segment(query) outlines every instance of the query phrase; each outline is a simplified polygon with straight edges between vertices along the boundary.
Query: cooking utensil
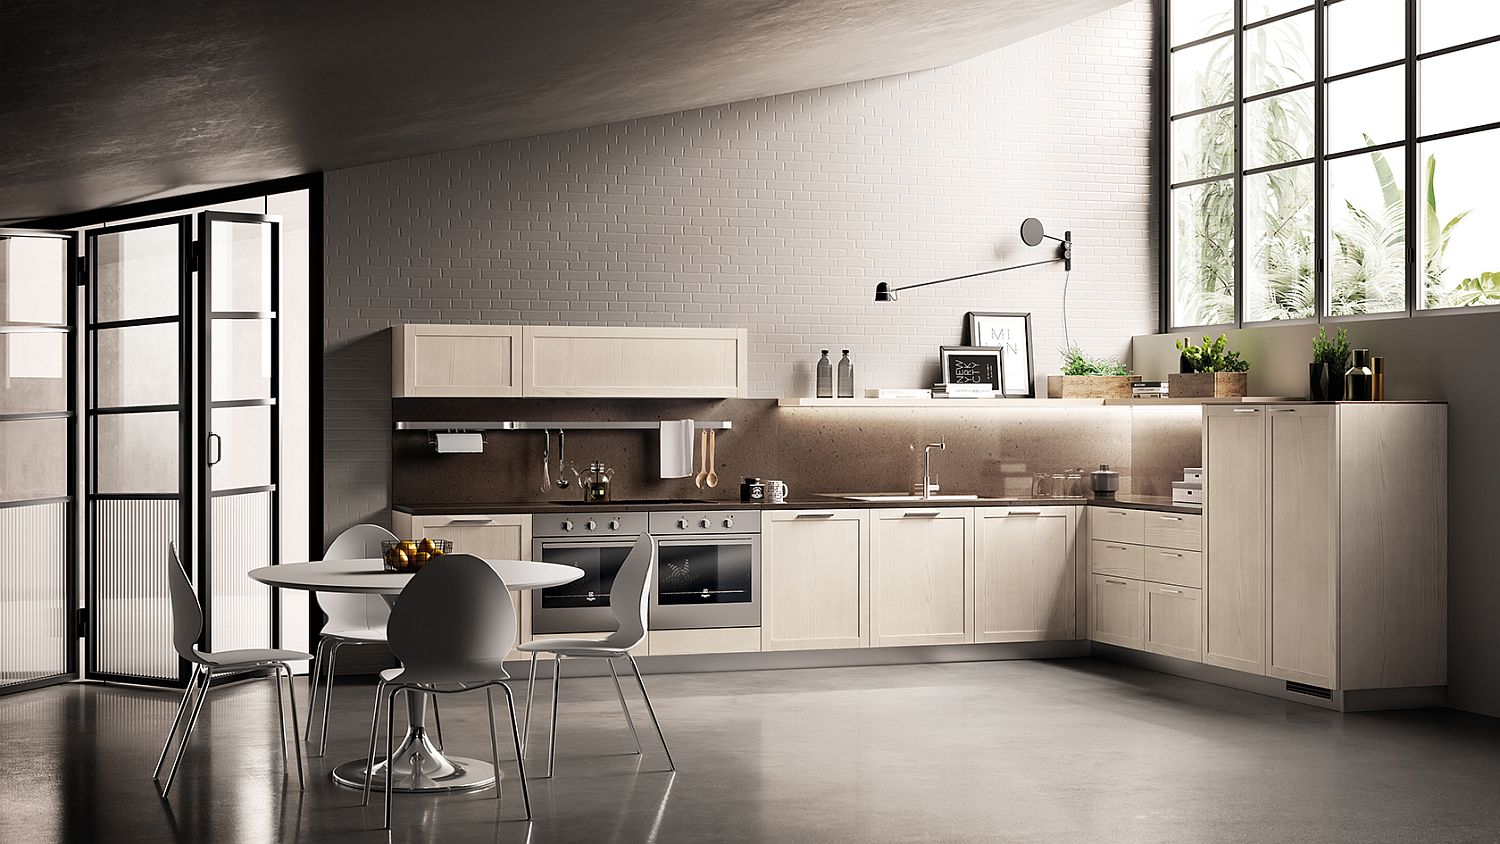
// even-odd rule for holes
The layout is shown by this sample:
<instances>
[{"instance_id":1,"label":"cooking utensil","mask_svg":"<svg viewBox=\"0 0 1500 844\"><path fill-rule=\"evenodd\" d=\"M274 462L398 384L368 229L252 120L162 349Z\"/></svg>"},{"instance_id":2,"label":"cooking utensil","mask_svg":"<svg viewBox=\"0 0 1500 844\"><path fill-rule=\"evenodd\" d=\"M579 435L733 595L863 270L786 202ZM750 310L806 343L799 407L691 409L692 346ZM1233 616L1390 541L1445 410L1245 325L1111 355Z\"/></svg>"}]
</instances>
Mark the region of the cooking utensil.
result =
<instances>
[{"instance_id":1,"label":"cooking utensil","mask_svg":"<svg viewBox=\"0 0 1500 844\"><path fill-rule=\"evenodd\" d=\"M699 469L694 478L695 488L702 489L708 473L707 462L707 454L709 431L706 429L700 432L699 465Z\"/></svg>"},{"instance_id":2,"label":"cooking utensil","mask_svg":"<svg viewBox=\"0 0 1500 844\"><path fill-rule=\"evenodd\" d=\"M551 435L550 430L544 430L544 449L542 465L542 483L539 491L545 492L549 491L551 487L551 481L549 476L550 456L550 441Z\"/></svg>"},{"instance_id":3,"label":"cooking utensil","mask_svg":"<svg viewBox=\"0 0 1500 844\"><path fill-rule=\"evenodd\" d=\"M719 477L716 469L716 460L715 456L716 446L716 432L711 429L707 431L708 437L708 452L707 456L708 468L708 473L706 479L707 485L711 488L716 487L718 482Z\"/></svg>"},{"instance_id":4,"label":"cooking utensil","mask_svg":"<svg viewBox=\"0 0 1500 844\"><path fill-rule=\"evenodd\" d=\"M560 489L567 489L570 482L566 477L564 472L565 466L565 432L559 429L559 464L557 486Z\"/></svg>"}]
</instances>

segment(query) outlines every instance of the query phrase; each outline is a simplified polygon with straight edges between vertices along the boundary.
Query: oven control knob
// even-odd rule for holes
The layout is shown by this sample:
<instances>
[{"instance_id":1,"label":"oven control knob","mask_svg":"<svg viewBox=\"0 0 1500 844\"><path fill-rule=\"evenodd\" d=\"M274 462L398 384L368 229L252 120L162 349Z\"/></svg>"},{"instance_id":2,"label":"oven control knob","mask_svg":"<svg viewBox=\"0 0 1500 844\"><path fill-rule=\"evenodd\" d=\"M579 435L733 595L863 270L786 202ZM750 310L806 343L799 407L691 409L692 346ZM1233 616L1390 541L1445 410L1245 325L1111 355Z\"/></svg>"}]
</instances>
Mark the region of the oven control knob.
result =
<instances>
[{"instance_id":1,"label":"oven control knob","mask_svg":"<svg viewBox=\"0 0 1500 844\"><path fill-rule=\"evenodd\" d=\"M705 518L700 521L700 527L707 529L711 527L711 520Z\"/></svg>"},{"instance_id":2,"label":"oven control knob","mask_svg":"<svg viewBox=\"0 0 1500 844\"><path fill-rule=\"evenodd\" d=\"M684 518L678 520L677 525L678 529L687 529L689 526L689 521Z\"/></svg>"},{"instance_id":3,"label":"oven control knob","mask_svg":"<svg viewBox=\"0 0 1500 844\"><path fill-rule=\"evenodd\" d=\"M723 526L726 528L732 528L734 524L732 517L726 517L723 522Z\"/></svg>"},{"instance_id":4,"label":"oven control knob","mask_svg":"<svg viewBox=\"0 0 1500 844\"><path fill-rule=\"evenodd\" d=\"M562 524L563 531L570 531L574 530L574 523L570 520L564 520Z\"/></svg>"},{"instance_id":5,"label":"oven control knob","mask_svg":"<svg viewBox=\"0 0 1500 844\"><path fill-rule=\"evenodd\" d=\"M597 528L597 523L592 519L586 522L585 526L587 530L592 531Z\"/></svg>"},{"instance_id":6,"label":"oven control knob","mask_svg":"<svg viewBox=\"0 0 1500 844\"><path fill-rule=\"evenodd\" d=\"M618 519L612 519L609 524L609 530L619 530L621 527L621 521Z\"/></svg>"}]
</instances>

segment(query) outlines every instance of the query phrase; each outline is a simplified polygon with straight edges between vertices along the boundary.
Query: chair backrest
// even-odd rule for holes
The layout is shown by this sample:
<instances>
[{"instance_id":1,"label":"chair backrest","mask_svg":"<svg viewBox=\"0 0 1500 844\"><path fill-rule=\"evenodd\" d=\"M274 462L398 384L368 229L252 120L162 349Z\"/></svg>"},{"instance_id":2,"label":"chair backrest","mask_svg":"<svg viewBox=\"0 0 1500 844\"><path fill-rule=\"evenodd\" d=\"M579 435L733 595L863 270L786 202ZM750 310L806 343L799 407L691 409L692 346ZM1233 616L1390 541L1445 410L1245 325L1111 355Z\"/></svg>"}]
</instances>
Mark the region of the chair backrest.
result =
<instances>
[{"instance_id":1,"label":"chair backrest","mask_svg":"<svg viewBox=\"0 0 1500 844\"><path fill-rule=\"evenodd\" d=\"M617 628L606 640L610 646L629 648L639 644L646 634L650 576L656 567L658 550L656 541L650 534L642 534L632 548L613 581L610 593L610 606L616 618Z\"/></svg>"},{"instance_id":2,"label":"chair backrest","mask_svg":"<svg viewBox=\"0 0 1500 844\"><path fill-rule=\"evenodd\" d=\"M497 662L505 659L517 642L518 620L506 585L498 573L484 560L468 554L450 554L422 568L403 589L389 617L388 638L391 649L406 668L431 675L449 673L457 681L473 678L471 666L478 662Z\"/></svg>"},{"instance_id":3,"label":"chair backrest","mask_svg":"<svg viewBox=\"0 0 1500 844\"><path fill-rule=\"evenodd\" d=\"M387 623L390 605L381 596L346 593L319 592L318 604L329 617L324 629L330 632L346 630L377 628ZM381 542L398 539L393 533L378 525L360 524L348 528L335 539L324 556L324 560L341 560L379 558L382 552Z\"/></svg>"},{"instance_id":4,"label":"chair backrest","mask_svg":"<svg viewBox=\"0 0 1500 844\"><path fill-rule=\"evenodd\" d=\"M169 543L168 577L172 611L173 631L173 645L178 654L187 661L199 664L204 662L196 646L203 629L203 616L200 604L185 568L179 558L176 541Z\"/></svg>"}]
</instances>

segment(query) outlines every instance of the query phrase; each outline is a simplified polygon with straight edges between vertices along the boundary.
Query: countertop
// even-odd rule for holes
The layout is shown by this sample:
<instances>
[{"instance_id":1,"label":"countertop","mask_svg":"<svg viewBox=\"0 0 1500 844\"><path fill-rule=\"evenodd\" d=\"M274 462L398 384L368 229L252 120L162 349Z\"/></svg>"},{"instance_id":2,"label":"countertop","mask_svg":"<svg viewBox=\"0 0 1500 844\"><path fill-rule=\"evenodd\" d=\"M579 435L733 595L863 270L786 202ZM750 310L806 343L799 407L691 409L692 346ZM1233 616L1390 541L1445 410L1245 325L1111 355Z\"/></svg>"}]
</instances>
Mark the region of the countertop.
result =
<instances>
[{"instance_id":1,"label":"countertop","mask_svg":"<svg viewBox=\"0 0 1500 844\"><path fill-rule=\"evenodd\" d=\"M451 515L611 512L659 512L663 511L845 509L926 508L992 506L1100 506L1194 514L1201 513L1201 507L1173 504L1168 496L1119 495L1114 499L1004 497L958 500L874 502L859 502L830 498L794 499L784 504L748 503L732 500L649 502L616 501L599 504L568 503L560 501L544 502L503 502L412 504L394 504L392 510L416 516Z\"/></svg>"}]
</instances>

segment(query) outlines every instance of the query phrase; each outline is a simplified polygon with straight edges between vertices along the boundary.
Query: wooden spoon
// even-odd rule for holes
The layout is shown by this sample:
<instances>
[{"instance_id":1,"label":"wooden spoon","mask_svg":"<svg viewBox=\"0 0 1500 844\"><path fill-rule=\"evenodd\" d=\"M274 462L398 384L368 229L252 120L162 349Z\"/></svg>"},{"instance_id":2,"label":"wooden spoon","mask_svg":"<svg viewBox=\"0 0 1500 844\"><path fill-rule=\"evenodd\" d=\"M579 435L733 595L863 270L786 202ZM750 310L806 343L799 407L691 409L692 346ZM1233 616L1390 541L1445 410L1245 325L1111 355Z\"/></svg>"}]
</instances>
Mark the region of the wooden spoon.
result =
<instances>
[{"instance_id":1,"label":"wooden spoon","mask_svg":"<svg viewBox=\"0 0 1500 844\"><path fill-rule=\"evenodd\" d=\"M707 485L712 488L717 486L719 476L716 470L716 431L710 430L706 432L708 436L708 449L707 453L708 461L708 473L706 479Z\"/></svg>"},{"instance_id":2,"label":"wooden spoon","mask_svg":"<svg viewBox=\"0 0 1500 844\"><path fill-rule=\"evenodd\" d=\"M695 487L702 489L708 473L707 463L708 459L707 453L709 432L706 430L700 431L700 438L701 442L699 450L699 470L696 474L694 479Z\"/></svg>"}]
</instances>

